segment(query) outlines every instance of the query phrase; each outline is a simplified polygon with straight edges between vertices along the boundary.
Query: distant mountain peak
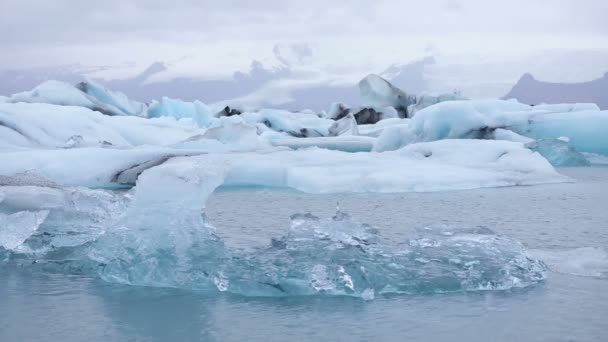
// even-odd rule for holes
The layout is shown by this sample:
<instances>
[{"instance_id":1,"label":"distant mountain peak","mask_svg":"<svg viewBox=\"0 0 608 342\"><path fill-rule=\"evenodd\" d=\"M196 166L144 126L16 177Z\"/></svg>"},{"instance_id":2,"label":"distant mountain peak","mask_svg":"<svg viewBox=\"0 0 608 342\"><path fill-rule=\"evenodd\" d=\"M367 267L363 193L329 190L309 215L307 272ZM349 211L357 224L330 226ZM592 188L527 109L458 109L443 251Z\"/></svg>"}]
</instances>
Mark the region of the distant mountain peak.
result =
<instances>
[{"instance_id":1,"label":"distant mountain peak","mask_svg":"<svg viewBox=\"0 0 608 342\"><path fill-rule=\"evenodd\" d=\"M503 98L507 99L514 98L521 102L530 104L549 103L595 103L602 109L608 109L608 78L608 71L603 77L593 80L585 82L573 83L561 83L540 81L536 79L529 73L525 73L507 94Z\"/></svg>"},{"instance_id":2,"label":"distant mountain peak","mask_svg":"<svg viewBox=\"0 0 608 342\"><path fill-rule=\"evenodd\" d=\"M530 73L524 73L521 77L519 81L520 82L525 82L536 81L536 80L532 74Z\"/></svg>"}]
</instances>

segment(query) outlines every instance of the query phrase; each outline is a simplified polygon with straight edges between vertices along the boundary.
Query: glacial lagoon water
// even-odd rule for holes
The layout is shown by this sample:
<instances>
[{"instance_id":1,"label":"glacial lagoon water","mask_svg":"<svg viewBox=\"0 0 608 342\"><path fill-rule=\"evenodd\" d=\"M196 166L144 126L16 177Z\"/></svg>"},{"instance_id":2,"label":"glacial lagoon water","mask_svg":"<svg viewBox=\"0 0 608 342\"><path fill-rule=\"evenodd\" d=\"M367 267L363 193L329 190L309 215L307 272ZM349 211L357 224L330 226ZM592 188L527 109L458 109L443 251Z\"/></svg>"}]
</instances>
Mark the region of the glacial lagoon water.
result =
<instances>
[{"instance_id":1,"label":"glacial lagoon water","mask_svg":"<svg viewBox=\"0 0 608 342\"><path fill-rule=\"evenodd\" d=\"M374 226L388 245L398 245L427 229L448 232L463 230L488 231L525 245L530 255L543 261L547 268L545 279L526 287L507 290L472 291L448 293L378 294L371 300L341 296L303 296L257 297L226 294L210 295L197 290L130 286L104 281L92 276L42 271L38 268L10 264L0 265L0 341L243 341L325 340L330 341L402 341L406 340L437 341L465 340L470 341L605 341L608 334L608 168L593 167L589 168L565 168L558 171L575 179L574 183L430 193L316 195L282 190L252 188L244 189L219 189L207 202L206 215L228 248L248 253L268 246L273 238L284 236L290 225L290 217L295 213L311 213L321 218L329 218L335 215L337 205L356 221Z\"/></svg>"}]
</instances>

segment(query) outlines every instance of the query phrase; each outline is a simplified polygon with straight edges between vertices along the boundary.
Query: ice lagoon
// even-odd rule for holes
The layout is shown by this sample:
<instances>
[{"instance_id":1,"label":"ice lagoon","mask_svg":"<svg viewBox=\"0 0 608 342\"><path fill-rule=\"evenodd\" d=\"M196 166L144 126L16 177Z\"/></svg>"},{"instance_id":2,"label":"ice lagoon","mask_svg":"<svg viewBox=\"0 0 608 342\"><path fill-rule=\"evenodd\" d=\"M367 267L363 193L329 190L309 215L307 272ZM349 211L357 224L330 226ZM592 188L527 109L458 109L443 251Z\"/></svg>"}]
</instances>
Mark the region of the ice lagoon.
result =
<instances>
[{"instance_id":1,"label":"ice lagoon","mask_svg":"<svg viewBox=\"0 0 608 342\"><path fill-rule=\"evenodd\" d=\"M375 340L602 340L608 333L602 318L608 314L608 231L608 171L606 167L608 114L591 103L529 106L514 101L470 100L458 96L418 97L403 93L375 76L361 81L362 94L371 107L353 109L337 103L328 112L234 109L164 98L147 106L91 82L74 86L52 81L26 92L1 99L0 114L0 340L274 340L278 339Z\"/></svg>"}]
</instances>

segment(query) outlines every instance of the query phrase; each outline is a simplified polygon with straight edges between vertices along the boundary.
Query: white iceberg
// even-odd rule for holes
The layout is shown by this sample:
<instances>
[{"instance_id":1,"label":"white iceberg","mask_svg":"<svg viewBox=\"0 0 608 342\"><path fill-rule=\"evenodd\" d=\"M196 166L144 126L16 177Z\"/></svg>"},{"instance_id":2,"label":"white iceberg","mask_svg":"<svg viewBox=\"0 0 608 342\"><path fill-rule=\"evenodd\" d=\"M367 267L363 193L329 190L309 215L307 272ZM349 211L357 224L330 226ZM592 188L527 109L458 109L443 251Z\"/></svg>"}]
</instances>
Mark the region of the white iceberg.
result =
<instances>
[{"instance_id":1,"label":"white iceberg","mask_svg":"<svg viewBox=\"0 0 608 342\"><path fill-rule=\"evenodd\" d=\"M108 147L125 148L143 145L153 145L160 146L173 144L184 140L196 134L204 134L203 130L180 123L171 118L147 119L132 116L110 117L86 108L69 106L60 106L47 104L9 103L0 103L0 149L4 144L6 149L11 146L16 147L41 148L86 147L96 147L103 146ZM79 140L78 146L69 140Z\"/></svg>"},{"instance_id":2,"label":"white iceberg","mask_svg":"<svg viewBox=\"0 0 608 342\"><path fill-rule=\"evenodd\" d=\"M59 81L50 80L39 85L32 90L15 94L10 97L8 102L16 103L20 102L33 103L44 103L65 106L74 106L85 107L109 115L130 116L128 115L141 116L145 113L146 105L129 100L124 94L111 91L91 81L81 83L75 87L75 86Z\"/></svg>"},{"instance_id":3,"label":"white iceberg","mask_svg":"<svg viewBox=\"0 0 608 342\"><path fill-rule=\"evenodd\" d=\"M189 157L200 166L228 165L224 186L256 186L290 188L311 193L366 192L417 192L470 189L485 187L527 185L568 181L566 177L559 175L547 161L538 154L526 149L522 144L504 141L460 140L446 140L414 144L397 151L380 153L348 153L314 148L297 151L286 151L263 153L208 154Z\"/></svg>"},{"instance_id":4,"label":"white iceberg","mask_svg":"<svg viewBox=\"0 0 608 342\"><path fill-rule=\"evenodd\" d=\"M359 82L359 87L361 95L365 104L372 106L383 107L390 106L394 108L399 112L401 117L410 117L411 115L407 111L409 106L416 104L416 97L412 95L409 95L391 84L391 83L379 76L374 74L370 74Z\"/></svg>"},{"instance_id":5,"label":"white iceberg","mask_svg":"<svg viewBox=\"0 0 608 342\"><path fill-rule=\"evenodd\" d=\"M46 150L25 150L0 153L0 175L11 176L31 172L62 186L82 186L92 188L117 188L134 185L139 174L149 168L163 163L172 157L195 154L201 152L163 148L123 149L89 148Z\"/></svg>"},{"instance_id":6,"label":"white iceberg","mask_svg":"<svg viewBox=\"0 0 608 342\"><path fill-rule=\"evenodd\" d=\"M608 118L608 111L587 110L572 112L536 114L530 117L529 122L514 126L512 129L518 133L537 139L544 138L552 138L556 139L563 136L569 137L571 145L581 152L595 153L597 154L608 155Z\"/></svg>"},{"instance_id":7,"label":"white iceberg","mask_svg":"<svg viewBox=\"0 0 608 342\"><path fill-rule=\"evenodd\" d=\"M271 130L295 137L313 137L328 136L330 127L334 124L334 120L320 118L316 115L305 112L292 112L284 110L264 109L257 112L244 112L239 116L247 123L253 125L262 124Z\"/></svg>"},{"instance_id":8,"label":"white iceberg","mask_svg":"<svg viewBox=\"0 0 608 342\"><path fill-rule=\"evenodd\" d=\"M177 99L172 99L164 96L160 101L154 101L150 106L147 113L149 118L158 118L168 116L177 119L190 118L200 127L208 127L218 123L211 108L199 101L187 102Z\"/></svg>"},{"instance_id":9,"label":"white iceberg","mask_svg":"<svg viewBox=\"0 0 608 342\"><path fill-rule=\"evenodd\" d=\"M93 81L89 80L87 81L78 83L75 87L100 102L118 109L122 112L120 115L146 116L147 106L143 103L131 100L125 94L116 91L112 91Z\"/></svg>"},{"instance_id":10,"label":"white iceberg","mask_svg":"<svg viewBox=\"0 0 608 342\"><path fill-rule=\"evenodd\" d=\"M22 211L11 214L6 214L0 213L0 248L15 251L20 249L22 245L38 228L48 215L50 211L40 211L34 212L26 211Z\"/></svg>"}]
</instances>

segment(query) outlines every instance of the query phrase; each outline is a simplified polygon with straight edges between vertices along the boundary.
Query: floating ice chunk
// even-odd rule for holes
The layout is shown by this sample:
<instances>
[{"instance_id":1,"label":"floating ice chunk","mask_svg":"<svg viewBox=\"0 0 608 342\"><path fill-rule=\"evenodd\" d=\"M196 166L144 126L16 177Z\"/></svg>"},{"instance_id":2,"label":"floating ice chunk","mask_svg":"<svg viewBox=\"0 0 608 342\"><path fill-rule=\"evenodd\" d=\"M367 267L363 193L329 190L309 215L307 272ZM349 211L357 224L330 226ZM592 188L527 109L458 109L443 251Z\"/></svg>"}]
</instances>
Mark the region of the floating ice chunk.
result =
<instances>
[{"instance_id":1,"label":"floating ice chunk","mask_svg":"<svg viewBox=\"0 0 608 342\"><path fill-rule=\"evenodd\" d=\"M9 102L44 103L65 106L74 106L85 107L102 113L108 115L142 115L145 107L143 104L132 102L126 98L124 94L112 92L96 84L90 83L81 83L76 87L66 83L58 81L51 80L43 83L36 87L32 90L15 94L11 96Z\"/></svg>"},{"instance_id":2,"label":"floating ice chunk","mask_svg":"<svg viewBox=\"0 0 608 342\"><path fill-rule=\"evenodd\" d=\"M443 139L486 138L497 128L507 128L516 124L526 124L529 116L530 107L513 101L491 100L478 100L474 101L462 101L442 102L419 111L410 122L412 128L421 141L430 141Z\"/></svg>"},{"instance_id":3,"label":"floating ice chunk","mask_svg":"<svg viewBox=\"0 0 608 342\"><path fill-rule=\"evenodd\" d=\"M552 165L557 167L576 166L589 166L590 163L585 156L569 145L568 141L561 139L544 138L525 144L528 148L539 153L549 161Z\"/></svg>"},{"instance_id":4,"label":"floating ice chunk","mask_svg":"<svg viewBox=\"0 0 608 342\"><path fill-rule=\"evenodd\" d=\"M531 255L541 260L548 265L549 269L555 272L560 273L586 277L608 277L608 253L603 248L593 247L584 247L567 250L531 250Z\"/></svg>"},{"instance_id":5,"label":"floating ice chunk","mask_svg":"<svg viewBox=\"0 0 608 342\"><path fill-rule=\"evenodd\" d=\"M0 212L11 214L22 212L36 212L45 211L49 213L43 223L39 225L35 233L31 234L17 252L26 252L33 255L44 256L47 252L66 247L79 247L98 238L109 227L117 220L124 216L125 208L128 197L119 192L115 192L82 188L69 188L49 187L42 184L38 185L26 185L23 178L18 176L11 181L14 185L0 186L0 192L5 198L0 205Z\"/></svg>"},{"instance_id":6,"label":"floating ice chunk","mask_svg":"<svg viewBox=\"0 0 608 342\"><path fill-rule=\"evenodd\" d=\"M112 91L93 81L90 80L78 83L75 87L99 102L106 104L115 108L122 112L121 115L145 116L147 108L145 104L131 100L124 94L116 91Z\"/></svg>"},{"instance_id":7,"label":"floating ice chunk","mask_svg":"<svg viewBox=\"0 0 608 342\"><path fill-rule=\"evenodd\" d=\"M311 114L296 112L291 112L283 110L264 109L258 112L246 112L240 115L247 124L255 125L261 123L273 130L279 132L283 132L295 137L316 137L329 135L329 128L333 125L334 121L329 119L323 119Z\"/></svg>"},{"instance_id":8,"label":"floating ice chunk","mask_svg":"<svg viewBox=\"0 0 608 342\"><path fill-rule=\"evenodd\" d=\"M599 154L608 155L608 120L608 111L601 111L593 110L591 111L585 111L561 113L538 114L531 117L530 121L516 126L512 129L518 133L537 139L544 138L557 138L564 136L570 138L570 144L579 151Z\"/></svg>"},{"instance_id":9,"label":"floating ice chunk","mask_svg":"<svg viewBox=\"0 0 608 342\"><path fill-rule=\"evenodd\" d=\"M97 148L83 148L79 149L49 150L29 150L0 153L0 175L13 175L33 170L39 175L55 183L66 186L83 186L95 188L113 188L133 185L140 173L149 168L163 163L174 156L190 155L201 153L197 151L181 150L162 148L148 148L124 150Z\"/></svg>"},{"instance_id":10,"label":"floating ice chunk","mask_svg":"<svg viewBox=\"0 0 608 342\"><path fill-rule=\"evenodd\" d=\"M382 107L390 106L393 107L399 111L401 117L409 117L407 110L408 106L416 104L416 97L408 94L397 88L387 81L378 75L370 74L359 82L359 89L364 102L366 105Z\"/></svg>"},{"instance_id":11,"label":"floating ice chunk","mask_svg":"<svg viewBox=\"0 0 608 342\"><path fill-rule=\"evenodd\" d=\"M329 110L324 117L330 119L337 120L345 116L349 113L351 109L347 105L342 103L336 102L337 103L332 103Z\"/></svg>"},{"instance_id":12,"label":"floating ice chunk","mask_svg":"<svg viewBox=\"0 0 608 342\"><path fill-rule=\"evenodd\" d=\"M10 146L63 148L68 147L96 147L100 146L122 148L143 145L167 145L179 142L197 134L203 134L204 130L183 125L171 118L151 119L146 119L130 116L110 117L85 108L44 104L10 103L0 103L0 141ZM80 136L78 144L71 144L68 140Z\"/></svg>"},{"instance_id":13,"label":"floating ice chunk","mask_svg":"<svg viewBox=\"0 0 608 342\"><path fill-rule=\"evenodd\" d=\"M495 235L457 234L451 236L423 237L437 240L433 247L416 247L415 243L403 251L384 244L377 230L368 225L362 225L352 221L348 215L339 212L330 220L322 220L309 214L292 216L292 224L287 236L272 241L271 247L253 252L239 258L233 258L222 267L222 275L231 282L228 291L244 295L279 296L302 295L319 295L350 296L371 300L377 294L409 294L499 290L531 286L545 279L545 268L542 262L530 257L522 243ZM429 260L423 264L420 260Z\"/></svg>"},{"instance_id":14,"label":"floating ice chunk","mask_svg":"<svg viewBox=\"0 0 608 342\"><path fill-rule=\"evenodd\" d=\"M211 280L216 273L217 263L222 260L225 250L221 241L215 236L213 227L207 224L202 211L207 198L222 182L224 174L222 165L201 165L188 159L175 159L165 164L145 171L138 180L134 198L128 210L124 226L107 233L96 242L88 255L91 259L105 266L98 271L102 278L109 281L136 285L208 289L212 287Z\"/></svg>"},{"instance_id":15,"label":"floating ice chunk","mask_svg":"<svg viewBox=\"0 0 608 342\"><path fill-rule=\"evenodd\" d=\"M25 211L21 211L10 215L0 213L0 247L1 247L7 250L18 251L23 244L38 228L48 215L50 211L39 211L35 212Z\"/></svg>"},{"instance_id":16,"label":"floating ice chunk","mask_svg":"<svg viewBox=\"0 0 608 342\"><path fill-rule=\"evenodd\" d=\"M384 128L381 132L377 140L374 144L372 151L377 152L393 151L416 141L417 137L411 128L407 125L396 125Z\"/></svg>"},{"instance_id":17,"label":"floating ice chunk","mask_svg":"<svg viewBox=\"0 0 608 342\"><path fill-rule=\"evenodd\" d=\"M329 129L329 136L354 135L359 135L357 126L357 122L352 114L349 114L344 117L334 122Z\"/></svg>"},{"instance_id":18,"label":"floating ice chunk","mask_svg":"<svg viewBox=\"0 0 608 342\"><path fill-rule=\"evenodd\" d=\"M219 124L216 117L209 107L200 101L187 102L177 99L172 99L164 96L159 102L154 101L150 106L148 110L148 118L157 118L166 116L173 117L177 119L189 118L193 119L199 127L207 127Z\"/></svg>"},{"instance_id":19,"label":"floating ice chunk","mask_svg":"<svg viewBox=\"0 0 608 342\"><path fill-rule=\"evenodd\" d=\"M90 108L94 108L95 105L89 96L72 85L67 83L53 80L49 80L39 85L32 90L14 94L10 98L10 102L45 103L66 106L78 106Z\"/></svg>"},{"instance_id":20,"label":"floating ice chunk","mask_svg":"<svg viewBox=\"0 0 608 342\"><path fill-rule=\"evenodd\" d=\"M409 145L398 151L379 153L348 153L314 148L297 151L284 151L254 154L235 153L227 154L209 154L191 157L192 161L205 165L228 164L228 172L224 185L229 186L252 186L285 187L311 193L361 192L386 192L437 191L502 186L525 185L568 181L566 177L559 175L545 159L518 143L488 140L448 140Z\"/></svg>"}]
</instances>

